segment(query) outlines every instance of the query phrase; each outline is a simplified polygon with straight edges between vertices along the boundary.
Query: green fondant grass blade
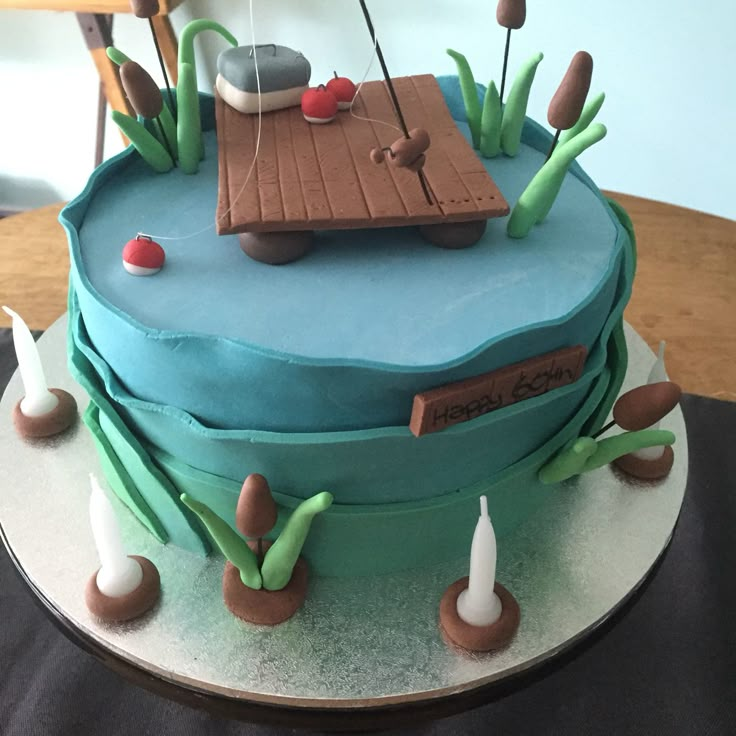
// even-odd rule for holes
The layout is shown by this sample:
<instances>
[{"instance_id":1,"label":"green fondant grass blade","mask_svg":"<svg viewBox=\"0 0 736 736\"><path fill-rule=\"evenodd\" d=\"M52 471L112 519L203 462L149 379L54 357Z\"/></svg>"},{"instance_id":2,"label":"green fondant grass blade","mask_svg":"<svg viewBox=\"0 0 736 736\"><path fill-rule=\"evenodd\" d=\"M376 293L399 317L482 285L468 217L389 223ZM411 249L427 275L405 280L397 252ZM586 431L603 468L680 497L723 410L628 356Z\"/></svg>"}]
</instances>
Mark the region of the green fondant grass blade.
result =
<instances>
[{"instance_id":1,"label":"green fondant grass blade","mask_svg":"<svg viewBox=\"0 0 736 736\"><path fill-rule=\"evenodd\" d=\"M115 109L112 113L112 119L148 164L157 172L164 173L170 170L173 165L172 159L162 145L145 127L141 122Z\"/></svg>"},{"instance_id":2,"label":"green fondant grass blade","mask_svg":"<svg viewBox=\"0 0 736 736\"><path fill-rule=\"evenodd\" d=\"M482 112L477 89L473 74L466 57L462 54L451 49L447 49L447 53L456 62L460 86L464 102L468 124L470 129L474 148L479 148L481 137L481 124Z\"/></svg>"},{"instance_id":3,"label":"green fondant grass blade","mask_svg":"<svg viewBox=\"0 0 736 736\"><path fill-rule=\"evenodd\" d=\"M507 225L507 232L510 237L523 238L528 234L534 225L542 221L550 211L559 192L568 169L573 160L590 146L599 141L606 135L606 127L596 122L563 146L559 145L550 159L545 163L526 188L515 205Z\"/></svg>"},{"instance_id":4,"label":"green fondant grass blade","mask_svg":"<svg viewBox=\"0 0 736 736\"><path fill-rule=\"evenodd\" d=\"M296 563L308 534L313 519L315 515L329 508L333 501L333 496L327 492L321 492L303 502L294 510L276 541L268 550L265 555L261 570L264 588L268 590L280 590L286 586L291 578L293 569Z\"/></svg>"},{"instance_id":5,"label":"green fondant grass blade","mask_svg":"<svg viewBox=\"0 0 736 736\"><path fill-rule=\"evenodd\" d=\"M567 130L562 132L558 143L561 145L569 141L588 127L594 119L600 110L605 99L605 93L601 92L591 100L588 101L583 110L580 117L574 126Z\"/></svg>"},{"instance_id":6,"label":"green fondant grass blade","mask_svg":"<svg viewBox=\"0 0 736 736\"><path fill-rule=\"evenodd\" d=\"M131 61L131 59L125 54L114 46L108 46L106 49L106 53L109 59L118 66L120 66L124 63Z\"/></svg>"},{"instance_id":7,"label":"green fondant grass blade","mask_svg":"<svg viewBox=\"0 0 736 736\"><path fill-rule=\"evenodd\" d=\"M217 33L227 40L233 46L237 46L238 42L235 38L225 27L218 23L209 19L195 19L186 24L179 35L179 43L178 64L190 64L194 69L195 65L194 38L201 32L209 30ZM196 71L194 75L196 90Z\"/></svg>"},{"instance_id":8,"label":"green fondant grass blade","mask_svg":"<svg viewBox=\"0 0 736 736\"><path fill-rule=\"evenodd\" d=\"M91 400L83 416L83 420L90 432L97 449L104 475L113 491L118 497L161 544L165 544L169 541L169 537L165 529L156 515L147 503L116 454L99 423L99 407Z\"/></svg>"},{"instance_id":9,"label":"green fondant grass blade","mask_svg":"<svg viewBox=\"0 0 736 736\"><path fill-rule=\"evenodd\" d=\"M482 157L492 158L498 155L500 148L500 143L502 112L499 94L494 82L491 81L487 89L485 94L481 120L480 150Z\"/></svg>"},{"instance_id":10,"label":"green fondant grass blade","mask_svg":"<svg viewBox=\"0 0 736 736\"><path fill-rule=\"evenodd\" d=\"M262 587L262 581L258 566L257 558L244 539L206 505L183 493L180 497L181 501L193 512L198 516L207 528L213 539L227 559L240 571L240 576L243 584L250 588L258 590Z\"/></svg>"},{"instance_id":11,"label":"green fondant grass blade","mask_svg":"<svg viewBox=\"0 0 736 736\"><path fill-rule=\"evenodd\" d=\"M552 484L560 482L581 473L588 459L596 452L597 444L596 440L590 437L579 437L569 443L551 460L540 469L538 477L542 484Z\"/></svg>"},{"instance_id":12,"label":"green fondant grass blade","mask_svg":"<svg viewBox=\"0 0 736 736\"><path fill-rule=\"evenodd\" d=\"M186 63L179 63L179 78L177 86L177 101L178 113L177 136L179 164L184 173L191 174L197 173L202 155L202 142L201 123L198 94L194 69L193 65Z\"/></svg>"},{"instance_id":13,"label":"green fondant grass blade","mask_svg":"<svg viewBox=\"0 0 736 736\"><path fill-rule=\"evenodd\" d=\"M649 429L633 432L629 432L599 441L596 451L586 462L582 472L586 472L603 466L622 456L645 448L670 445L674 444L676 438L672 432L665 430L656 430Z\"/></svg>"},{"instance_id":14,"label":"green fondant grass blade","mask_svg":"<svg viewBox=\"0 0 736 736\"><path fill-rule=\"evenodd\" d=\"M502 117L500 145L504 153L509 156L515 156L518 152L520 145L530 92L538 65L544 59L541 52L535 54L524 63L517 73L504 108Z\"/></svg>"},{"instance_id":15,"label":"green fondant grass blade","mask_svg":"<svg viewBox=\"0 0 736 736\"><path fill-rule=\"evenodd\" d=\"M624 332L623 317L616 322L613 328L607 344L607 358L606 363L609 373L609 381L604 395L593 413L583 426L583 434L594 434L601 429L607 419L618 396L625 377L628 361L628 349Z\"/></svg>"},{"instance_id":16,"label":"green fondant grass blade","mask_svg":"<svg viewBox=\"0 0 736 736\"><path fill-rule=\"evenodd\" d=\"M159 118L162 125L168 141L172 148L175 157L178 157L177 131L175 121L167 103L164 102ZM155 123L153 129L158 140L164 145L158 125Z\"/></svg>"}]
</instances>

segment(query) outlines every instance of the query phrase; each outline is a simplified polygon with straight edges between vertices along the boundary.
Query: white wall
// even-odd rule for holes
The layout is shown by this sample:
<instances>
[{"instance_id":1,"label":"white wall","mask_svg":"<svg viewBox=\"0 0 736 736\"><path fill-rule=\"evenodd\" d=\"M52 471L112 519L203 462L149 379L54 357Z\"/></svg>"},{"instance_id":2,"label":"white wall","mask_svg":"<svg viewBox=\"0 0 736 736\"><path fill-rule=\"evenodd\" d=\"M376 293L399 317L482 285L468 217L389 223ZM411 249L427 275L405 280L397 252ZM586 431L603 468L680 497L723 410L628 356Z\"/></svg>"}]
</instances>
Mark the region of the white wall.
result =
<instances>
[{"instance_id":1,"label":"white wall","mask_svg":"<svg viewBox=\"0 0 736 736\"><path fill-rule=\"evenodd\" d=\"M545 53L532 93L530 115L546 121L546 107L574 52L583 47L596 59L592 92L605 91L608 98L598 118L610 128L608 138L581 156L581 163L602 187L667 201L736 219L736 192L730 173L736 170L736 149L732 137L736 129L736 43L736 4L731 0L597 0L529 0L526 27L513 34L510 69L538 49ZM72 197L81 190L93 166L96 113L97 76L73 14L32 11L0 11L0 79L3 101L0 117L0 208L25 208ZM444 53L448 45L466 54L479 81L499 80L505 31L495 24L495 2L490 0L368 0L392 75L421 72L452 73L455 65ZM334 68L359 80L373 51L356 0L254 0L257 38L259 43L274 41L301 49L312 63L314 84L328 77ZM247 0L190 0L171 16L177 30L193 17L210 17L226 25L244 45L250 37ZM115 20L116 45L145 66L157 79L160 75L146 22L124 14ZM216 55L225 43L213 34L202 34L198 57L200 88L212 89ZM117 132L109 122L105 154L113 154L122 147ZM381 75L377 63L370 79Z\"/></svg>"}]
</instances>

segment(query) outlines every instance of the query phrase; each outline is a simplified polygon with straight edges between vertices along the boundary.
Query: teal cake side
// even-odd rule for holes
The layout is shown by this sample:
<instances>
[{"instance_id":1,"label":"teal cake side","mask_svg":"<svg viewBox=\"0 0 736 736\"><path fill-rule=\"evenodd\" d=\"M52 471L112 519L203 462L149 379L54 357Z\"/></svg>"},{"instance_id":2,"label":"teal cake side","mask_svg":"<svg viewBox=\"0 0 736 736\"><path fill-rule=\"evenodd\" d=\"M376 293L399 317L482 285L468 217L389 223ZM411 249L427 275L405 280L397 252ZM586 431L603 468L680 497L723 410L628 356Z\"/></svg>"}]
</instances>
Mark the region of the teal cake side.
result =
<instances>
[{"instance_id":1,"label":"teal cake side","mask_svg":"<svg viewBox=\"0 0 736 736\"><path fill-rule=\"evenodd\" d=\"M194 263L172 243L166 269L153 279L120 279L118 234L103 243L89 214L93 201L111 194L130 171L139 178L135 155L128 151L102 166L81 196L61 213L72 253L69 347L72 371L94 400L94 433L110 483L157 537L205 554L211 545L206 530L178 498L182 492L206 504L232 525L238 493L245 475L257 471L268 477L281 512L291 511L304 499L323 489L333 494L336 502L315 520L303 553L317 573L331 575L372 574L430 564L462 554L477 513L477 497L487 493L498 536L503 536L542 506L548 494L536 478L540 467L585 428L602 423L627 361L619 336L623 310L629 298L635 262L633 243L626 226L576 162L562 187L560 204L521 246L502 235L504 222L475 253L488 256L488 273L500 280L524 281L534 269L544 270L545 237L568 230L556 247L569 255L554 273L560 275L560 292L579 275L583 283L571 304L568 293L548 293L536 283L541 309L524 326L511 324L524 305L496 301L487 285L474 327L448 341L441 323L454 312L435 308L452 259L465 253L443 253L434 266L443 278L433 283L437 343L408 340L400 315L394 320L403 339L392 343L386 321L376 326L376 335L338 331L336 342L324 341L311 356L301 348L290 353L275 343L260 346L241 334L217 334L218 324L201 321L202 304L191 294L192 313L180 315L178 327L157 307L167 296L155 295L166 278L174 279ZM418 391L487 371L577 342L590 350L583 375L577 382L432 435L416 439L408 430L411 397ZM385 258L394 269L427 252L409 233L387 230L390 246L376 246L376 232L355 233L352 245L334 243L377 279L383 272L374 262ZM199 274L203 281L231 265L264 278L289 279L261 264L251 264L227 238L202 244L215 264ZM523 151L532 166L549 144L549 133L527 120L522 137ZM312 289L321 287L316 266L330 263L328 246L310 267L308 258L297 264ZM572 224L587 221L590 234L605 243L578 242L569 220L576 208L586 210ZM450 108L462 128L456 80L441 80ZM141 306L128 310L114 301L122 289ZM212 129L211 100L203 99L203 130ZM276 306L260 314L273 317L274 333L283 317ZM462 305L469 297L457 292L445 306ZM371 309L371 293L356 302L356 309ZM461 269L478 272L478 263L470 260ZM179 328L189 320L198 325L191 332ZM194 199L177 202L182 209L194 206ZM327 268L322 279L341 278ZM196 205L214 212L214 201ZM496 165L506 166L510 160L500 156ZM361 342L357 354L345 349ZM124 226L125 207L116 216Z\"/></svg>"}]
</instances>

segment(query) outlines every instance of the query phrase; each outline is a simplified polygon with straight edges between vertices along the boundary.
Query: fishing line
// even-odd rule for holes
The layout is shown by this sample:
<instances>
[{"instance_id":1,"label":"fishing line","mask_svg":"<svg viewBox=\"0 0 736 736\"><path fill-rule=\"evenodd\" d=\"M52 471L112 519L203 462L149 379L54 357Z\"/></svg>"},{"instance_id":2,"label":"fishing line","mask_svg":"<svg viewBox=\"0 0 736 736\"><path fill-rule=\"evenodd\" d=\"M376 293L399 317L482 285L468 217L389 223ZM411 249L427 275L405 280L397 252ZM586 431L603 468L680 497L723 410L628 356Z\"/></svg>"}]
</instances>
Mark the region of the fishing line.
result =
<instances>
[{"instance_id":1,"label":"fishing line","mask_svg":"<svg viewBox=\"0 0 736 736\"><path fill-rule=\"evenodd\" d=\"M251 29L251 44L255 70L258 101L258 120L255 149L253 159L242 186L227 210L223 214L216 218L215 222L193 233L183 236L161 236L144 233L149 237L157 241L181 241L190 239L215 228L218 222L229 214L245 190L249 182L256 165L260 147L262 127L262 112L261 89L257 57L253 7L253 0L249 0L249 17Z\"/></svg>"},{"instance_id":2,"label":"fishing line","mask_svg":"<svg viewBox=\"0 0 736 736\"><path fill-rule=\"evenodd\" d=\"M360 93L362 87L366 81L375 60L377 52L378 38L375 34L372 54L364 75L356 90L351 102L349 110L351 115L358 120L362 121L375 123L386 126L395 130L403 136L403 131L397 126L388 122L357 115L353 110L355 102Z\"/></svg>"}]
</instances>

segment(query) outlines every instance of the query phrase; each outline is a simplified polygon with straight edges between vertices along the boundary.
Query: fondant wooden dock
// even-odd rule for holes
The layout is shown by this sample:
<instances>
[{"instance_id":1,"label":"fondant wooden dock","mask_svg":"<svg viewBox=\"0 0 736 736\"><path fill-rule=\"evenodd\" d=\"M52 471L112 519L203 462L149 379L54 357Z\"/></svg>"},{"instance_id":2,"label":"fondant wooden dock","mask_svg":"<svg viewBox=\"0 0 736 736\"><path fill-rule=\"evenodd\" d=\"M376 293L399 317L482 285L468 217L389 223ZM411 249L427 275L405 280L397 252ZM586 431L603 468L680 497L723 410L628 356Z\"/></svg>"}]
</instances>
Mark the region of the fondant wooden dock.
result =
<instances>
[{"instance_id":1,"label":"fondant wooden dock","mask_svg":"<svg viewBox=\"0 0 736 736\"><path fill-rule=\"evenodd\" d=\"M239 113L217 97L216 104L219 157L218 234L223 234L381 227L482 221L509 213L507 202L452 119L435 78L431 74L394 79L396 90L409 129L420 126L429 132L431 139L424 171L434 203L427 202L416 174L388 164L375 164L368 158L372 148L389 146L401 137L385 84L381 80L364 84L353 108L354 114L384 123L361 120L344 110L328 125L311 125L305 121L298 107L263 114L260 147L256 165L247 186L243 186L254 155L258 116Z\"/></svg>"}]
</instances>

